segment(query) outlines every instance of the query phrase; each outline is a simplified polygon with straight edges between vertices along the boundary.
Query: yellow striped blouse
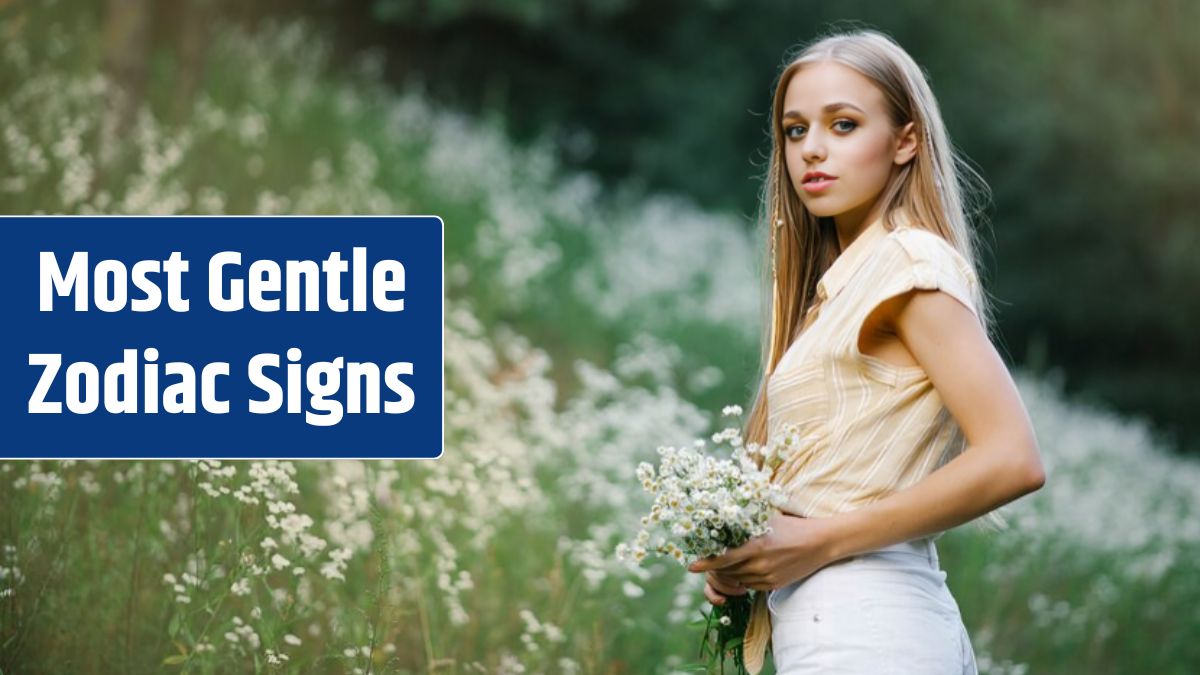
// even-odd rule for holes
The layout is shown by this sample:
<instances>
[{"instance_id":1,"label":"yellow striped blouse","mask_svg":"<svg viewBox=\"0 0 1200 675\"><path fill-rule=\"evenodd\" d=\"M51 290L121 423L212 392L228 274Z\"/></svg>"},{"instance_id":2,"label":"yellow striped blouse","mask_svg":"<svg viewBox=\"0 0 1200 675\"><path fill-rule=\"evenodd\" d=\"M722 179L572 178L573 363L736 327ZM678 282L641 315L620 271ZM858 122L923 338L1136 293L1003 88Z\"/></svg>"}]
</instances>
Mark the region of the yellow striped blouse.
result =
<instances>
[{"instance_id":1,"label":"yellow striped blouse","mask_svg":"<svg viewBox=\"0 0 1200 675\"><path fill-rule=\"evenodd\" d=\"M917 482L964 450L965 438L921 366L899 366L858 350L858 333L872 309L885 300L914 288L943 290L979 316L972 296L978 282L973 268L945 239L932 232L900 223L889 232L880 217L858 235L825 272L817 284L817 302L805 318L805 328L786 351L768 381L768 430L773 436L786 424L796 424L801 440L796 453L776 470L775 480L785 486L790 497L785 512L808 517L824 517L858 509Z\"/></svg>"}]
</instances>

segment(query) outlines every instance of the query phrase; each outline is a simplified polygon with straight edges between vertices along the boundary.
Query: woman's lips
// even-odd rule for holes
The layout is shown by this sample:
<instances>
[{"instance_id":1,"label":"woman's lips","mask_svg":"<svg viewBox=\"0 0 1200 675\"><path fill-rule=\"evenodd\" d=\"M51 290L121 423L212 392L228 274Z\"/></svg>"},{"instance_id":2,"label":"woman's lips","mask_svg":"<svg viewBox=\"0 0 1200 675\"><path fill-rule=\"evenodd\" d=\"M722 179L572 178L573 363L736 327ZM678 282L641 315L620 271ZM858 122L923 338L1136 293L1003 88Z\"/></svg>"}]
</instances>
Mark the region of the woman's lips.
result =
<instances>
[{"instance_id":1,"label":"woman's lips","mask_svg":"<svg viewBox=\"0 0 1200 675\"><path fill-rule=\"evenodd\" d=\"M803 183L801 187L807 192L811 194L820 192L832 185L836 178L824 178L819 180Z\"/></svg>"}]
</instances>

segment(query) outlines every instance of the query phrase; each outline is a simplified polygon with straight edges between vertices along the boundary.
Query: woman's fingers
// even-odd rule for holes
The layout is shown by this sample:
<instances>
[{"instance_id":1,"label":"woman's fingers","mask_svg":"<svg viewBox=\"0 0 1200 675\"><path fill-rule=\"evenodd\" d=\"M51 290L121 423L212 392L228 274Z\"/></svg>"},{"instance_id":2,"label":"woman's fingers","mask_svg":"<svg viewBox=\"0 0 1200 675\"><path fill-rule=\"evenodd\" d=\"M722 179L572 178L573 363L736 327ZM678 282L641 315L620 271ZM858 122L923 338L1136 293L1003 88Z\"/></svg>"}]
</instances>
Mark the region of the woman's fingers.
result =
<instances>
[{"instance_id":1,"label":"woman's fingers","mask_svg":"<svg viewBox=\"0 0 1200 675\"><path fill-rule=\"evenodd\" d=\"M709 603L715 605L721 605L725 604L725 598L707 582L706 583L704 589L704 594Z\"/></svg>"},{"instance_id":2,"label":"woman's fingers","mask_svg":"<svg viewBox=\"0 0 1200 675\"><path fill-rule=\"evenodd\" d=\"M710 570L707 574L707 583L719 592L726 596L735 595L742 595L748 592L745 586L730 578Z\"/></svg>"}]
</instances>

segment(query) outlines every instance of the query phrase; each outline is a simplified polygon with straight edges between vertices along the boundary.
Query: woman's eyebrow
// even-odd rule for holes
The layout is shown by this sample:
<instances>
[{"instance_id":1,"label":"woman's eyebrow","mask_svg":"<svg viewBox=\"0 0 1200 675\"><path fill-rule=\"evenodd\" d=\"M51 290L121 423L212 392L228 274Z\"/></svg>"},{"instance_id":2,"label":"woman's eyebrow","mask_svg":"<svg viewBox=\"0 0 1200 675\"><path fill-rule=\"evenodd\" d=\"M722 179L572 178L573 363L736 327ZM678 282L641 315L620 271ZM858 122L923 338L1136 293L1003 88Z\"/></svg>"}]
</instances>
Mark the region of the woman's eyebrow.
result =
<instances>
[{"instance_id":1,"label":"woman's eyebrow","mask_svg":"<svg viewBox=\"0 0 1200 675\"><path fill-rule=\"evenodd\" d=\"M849 102L835 102L826 105L822 108L822 112L826 114L832 113L844 108L851 108L865 115L865 111L859 107ZM803 115L797 111L792 110L784 113L782 117L786 118L793 117L803 118Z\"/></svg>"}]
</instances>

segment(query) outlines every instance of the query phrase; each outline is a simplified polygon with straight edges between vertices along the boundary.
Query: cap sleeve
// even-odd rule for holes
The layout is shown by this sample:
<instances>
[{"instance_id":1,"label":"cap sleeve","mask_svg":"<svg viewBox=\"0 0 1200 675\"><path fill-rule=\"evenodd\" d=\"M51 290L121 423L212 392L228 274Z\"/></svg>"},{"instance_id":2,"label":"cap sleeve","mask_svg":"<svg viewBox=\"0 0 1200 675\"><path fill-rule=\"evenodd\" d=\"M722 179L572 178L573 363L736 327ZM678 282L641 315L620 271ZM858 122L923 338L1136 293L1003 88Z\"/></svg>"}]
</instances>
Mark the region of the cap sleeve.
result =
<instances>
[{"instance_id":1,"label":"cap sleeve","mask_svg":"<svg viewBox=\"0 0 1200 675\"><path fill-rule=\"evenodd\" d=\"M851 345L851 352L865 373L877 380L893 385L912 376L922 375L924 371L919 365L899 366L872 355L860 353L859 342L867 319L885 301L915 289L943 291L968 309L979 321L979 312L974 298L978 285L976 274L969 263L947 242L937 234L923 230L905 228L891 233L882 253L885 258L880 265L881 277L875 287L876 291L868 295L863 309L859 312Z\"/></svg>"},{"instance_id":2,"label":"cap sleeve","mask_svg":"<svg viewBox=\"0 0 1200 675\"><path fill-rule=\"evenodd\" d=\"M974 298L979 283L974 270L958 251L939 235L923 230L907 229L899 233L896 240L905 249L911 260L911 271L913 287L926 290L942 290L956 299L978 317L978 310Z\"/></svg>"}]
</instances>

